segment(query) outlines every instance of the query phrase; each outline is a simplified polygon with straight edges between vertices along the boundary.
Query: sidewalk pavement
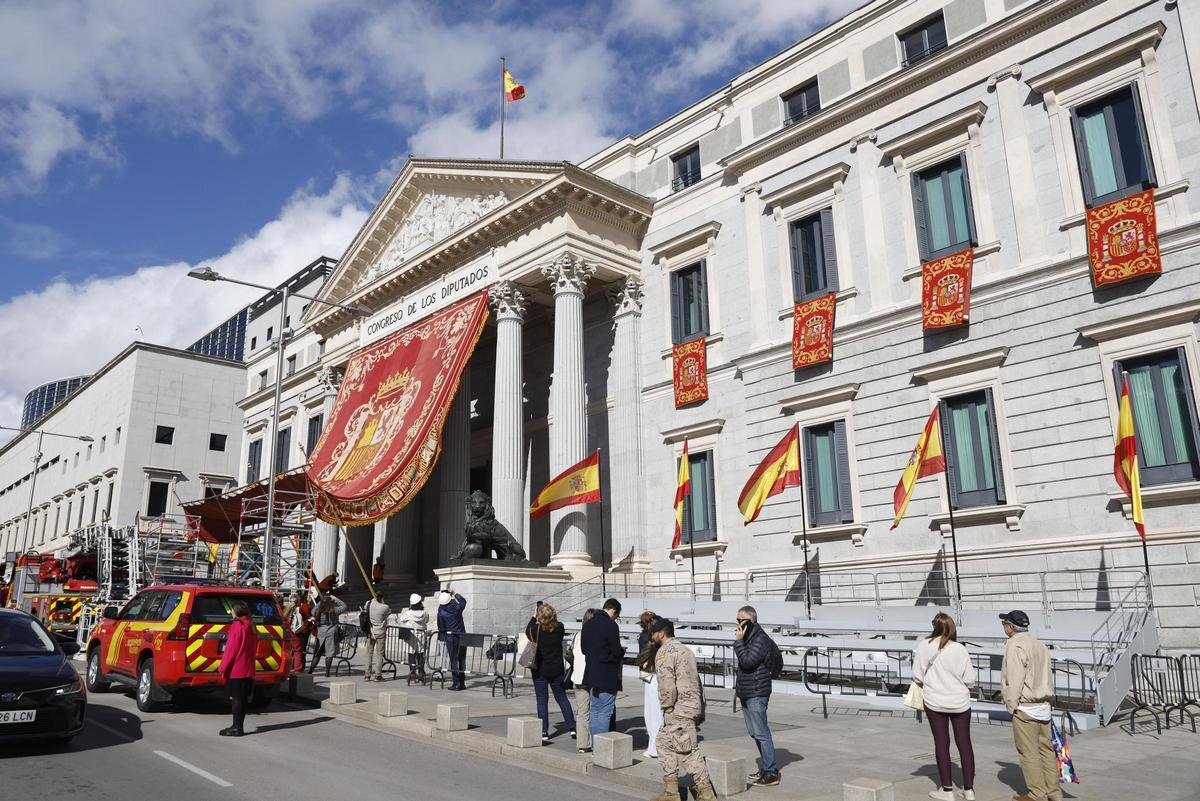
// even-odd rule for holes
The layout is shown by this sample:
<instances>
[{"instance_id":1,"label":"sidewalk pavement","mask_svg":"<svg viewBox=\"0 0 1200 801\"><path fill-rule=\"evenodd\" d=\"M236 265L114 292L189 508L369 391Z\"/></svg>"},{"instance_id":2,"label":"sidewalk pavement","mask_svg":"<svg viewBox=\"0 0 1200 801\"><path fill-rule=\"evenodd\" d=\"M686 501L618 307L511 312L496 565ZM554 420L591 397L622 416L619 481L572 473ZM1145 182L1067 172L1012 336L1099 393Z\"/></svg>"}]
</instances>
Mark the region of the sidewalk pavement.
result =
<instances>
[{"instance_id":1,"label":"sidewalk pavement","mask_svg":"<svg viewBox=\"0 0 1200 801\"><path fill-rule=\"evenodd\" d=\"M326 678L318 671L310 703L321 703L322 710L411 736L430 737L509 761L521 759L537 769L582 776L586 774L651 793L661 791L661 769L656 761L642 756L648 744L642 713L642 681L627 676L617 704L618 730L634 737L634 765L612 772L593 765L590 754L579 754L551 697L551 742L548 746L517 750L505 744L508 717L537 717L532 682L517 678L515 698L492 697L490 677L469 678L466 692L454 692L405 683L404 679L365 683L360 665L351 674ZM777 788L752 788L737 797L755 801L843 801L843 783L860 777L893 782L896 801L922 801L937 784L932 741L928 727L909 712L873 708L831 696L828 719L822 719L820 699L776 693L770 703L770 720L783 781ZM1064 798L1094 801L1194 801L1200 796L1200 735L1178 725L1158 736L1148 716L1141 716L1136 735L1117 725L1077 734L1068 743L1082 784L1064 787ZM975 787L979 801L1008 801L1024 788L1009 724L975 720L971 728L977 768ZM708 717L701 730L701 752L707 757L746 758L749 772L757 770L755 745L747 736L740 712L733 714L731 691L707 689ZM438 703L468 703L470 728L463 732L441 732L436 729ZM377 695L383 691L408 692L409 714L403 718L377 718ZM355 681L358 702L351 705L330 705L328 683L335 681ZM957 754L953 750L955 787L962 789Z\"/></svg>"}]
</instances>

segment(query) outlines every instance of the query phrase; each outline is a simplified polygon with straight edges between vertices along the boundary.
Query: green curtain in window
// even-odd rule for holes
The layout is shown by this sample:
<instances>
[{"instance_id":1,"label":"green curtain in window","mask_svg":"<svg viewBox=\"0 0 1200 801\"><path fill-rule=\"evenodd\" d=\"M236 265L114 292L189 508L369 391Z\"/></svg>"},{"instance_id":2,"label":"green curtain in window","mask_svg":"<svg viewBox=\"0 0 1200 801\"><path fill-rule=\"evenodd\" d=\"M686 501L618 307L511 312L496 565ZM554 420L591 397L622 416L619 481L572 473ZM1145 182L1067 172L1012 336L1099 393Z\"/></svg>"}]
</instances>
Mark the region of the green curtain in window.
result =
<instances>
[{"instance_id":1,"label":"green curtain in window","mask_svg":"<svg viewBox=\"0 0 1200 801\"><path fill-rule=\"evenodd\" d=\"M1101 196L1115 191L1119 188L1112 155L1115 149L1109 139L1108 130L1104 110L1102 109L1093 114L1081 117L1087 149L1087 156L1091 171L1095 196Z\"/></svg>"},{"instance_id":2,"label":"green curtain in window","mask_svg":"<svg viewBox=\"0 0 1200 801\"><path fill-rule=\"evenodd\" d=\"M1167 463L1163 439L1163 435L1156 409L1152 371L1150 367L1134 368L1128 372L1135 431L1143 467L1160 467Z\"/></svg>"},{"instance_id":3,"label":"green curtain in window","mask_svg":"<svg viewBox=\"0 0 1200 801\"><path fill-rule=\"evenodd\" d=\"M691 489L688 501L688 513L691 524L691 532L698 533L705 532L713 527L709 517L710 506L709 501L713 489L709 485L709 474L707 468L707 459L703 456L698 457L689 457Z\"/></svg>"},{"instance_id":4,"label":"green curtain in window","mask_svg":"<svg viewBox=\"0 0 1200 801\"><path fill-rule=\"evenodd\" d=\"M982 480L981 489L993 489L996 485L994 470L994 459L991 447L990 427L988 419L988 407L986 402L981 401L974 403L975 420L982 466Z\"/></svg>"},{"instance_id":5,"label":"green curtain in window","mask_svg":"<svg viewBox=\"0 0 1200 801\"><path fill-rule=\"evenodd\" d=\"M814 451L816 495L817 511L821 513L837 511L838 503L835 438L833 426L812 430L812 440Z\"/></svg>"},{"instance_id":6,"label":"green curtain in window","mask_svg":"<svg viewBox=\"0 0 1200 801\"><path fill-rule=\"evenodd\" d=\"M949 218L945 204L945 195L943 183L946 179L944 174L940 174L925 181L925 192L927 204L928 229L931 249L936 251L946 247L951 243L951 234L949 228Z\"/></svg>"},{"instance_id":7,"label":"green curtain in window","mask_svg":"<svg viewBox=\"0 0 1200 801\"><path fill-rule=\"evenodd\" d=\"M976 469L975 438L972 431L972 418L974 411L974 403L953 404L950 409L953 429L953 445L955 457L955 466L958 472L958 484L960 492L972 492L981 489L980 477Z\"/></svg>"},{"instance_id":8,"label":"green curtain in window","mask_svg":"<svg viewBox=\"0 0 1200 801\"><path fill-rule=\"evenodd\" d=\"M967 217L967 208L962 166L957 165L948 171L946 180L948 181L952 206L951 212L953 217L954 229L950 245L967 239L969 229Z\"/></svg>"},{"instance_id":9,"label":"green curtain in window","mask_svg":"<svg viewBox=\"0 0 1200 801\"><path fill-rule=\"evenodd\" d=\"M1175 362L1161 366L1161 376L1164 389L1167 418L1177 463L1195 461L1196 455L1195 451L1196 445L1190 435L1190 416L1187 407L1187 396L1183 382L1186 378L1179 364Z\"/></svg>"}]
</instances>

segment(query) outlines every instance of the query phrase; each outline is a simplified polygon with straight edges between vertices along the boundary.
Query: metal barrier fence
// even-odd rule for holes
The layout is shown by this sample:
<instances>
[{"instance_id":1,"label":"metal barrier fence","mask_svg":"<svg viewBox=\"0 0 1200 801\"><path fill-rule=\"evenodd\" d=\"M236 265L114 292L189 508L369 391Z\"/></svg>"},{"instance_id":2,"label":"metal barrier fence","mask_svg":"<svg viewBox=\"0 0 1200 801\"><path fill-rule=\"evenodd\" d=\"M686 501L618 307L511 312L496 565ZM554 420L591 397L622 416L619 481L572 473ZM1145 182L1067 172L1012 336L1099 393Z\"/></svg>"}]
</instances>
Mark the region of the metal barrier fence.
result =
<instances>
[{"instance_id":1,"label":"metal barrier fence","mask_svg":"<svg viewBox=\"0 0 1200 801\"><path fill-rule=\"evenodd\" d=\"M1161 711L1168 731L1172 724L1171 714L1179 711L1179 725L1183 725L1185 713L1190 719L1192 731L1197 732L1195 717L1186 707L1197 704L1197 698L1189 698L1185 683L1184 660L1169 656L1149 654L1133 654L1132 659L1132 695L1135 706L1130 713L1129 721L1131 735L1134 731L1137 712L1148 711L1153 715L1158 733L1162 731Z\"/></svg>"},{"instance_id":2,"label":"metal barrier fence","mask_svg":"<svg viewBox=\"0 0 1200 801\"><path fill-rule=\"evenodd\" d=\"M339 675L343 666L350 674L352 661L357 655L359 640L362 635L360 628L356 624L339 623L334 639L335 646L332 660L334 664L333 675ZM309 639L308 647L310 670L315 673L317 669L316 657L319 641L314 633ZM323 657L331 657L327 652Z\"/></svg>"},{"instance_id":3,"label":"metal barrier fence","mask_svg":"<svg viewBox=\"0 0 1200 801\"><path fill-rule=\"evenodd\" d=\"M514 680L517 664L516 639L507 635L465 633L458 636L464 675L474 677L490 677L493 697L498 686L506 698L514 695ZM445 641L440 634L430 634L427 643L427 664L426 683L431 687L436 680L443 689L447 676L451 674L450 657Z\"/></svg>"},{"instance_id":4,"label":"metal barrier fence","mask_svg":"<svg viewBox=\"0 0 1200 801\"><path fill-rule=\"evenodd\" d=\"M383 664L383 671L392 673L393 678L399 678L400 666L407 667L411 684L414 677L419 677L423 683L425 671L425 656L428 652L430 638L435 635L425 632L417 632L410 628L395 626L387 626L385 634Z\"/></svg>"}]
</instances>

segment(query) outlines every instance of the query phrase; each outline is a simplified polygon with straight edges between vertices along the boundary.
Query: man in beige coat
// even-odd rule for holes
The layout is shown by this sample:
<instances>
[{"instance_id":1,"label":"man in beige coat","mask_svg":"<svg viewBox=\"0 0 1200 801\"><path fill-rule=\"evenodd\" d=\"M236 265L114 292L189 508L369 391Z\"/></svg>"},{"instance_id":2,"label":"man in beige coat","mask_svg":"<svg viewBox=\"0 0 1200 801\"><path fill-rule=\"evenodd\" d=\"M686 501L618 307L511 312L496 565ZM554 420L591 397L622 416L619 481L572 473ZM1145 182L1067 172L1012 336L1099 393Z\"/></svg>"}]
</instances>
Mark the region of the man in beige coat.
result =
<instances>
[{"instance_id":1,"label":"man in beige coat","mask_svg":"<svg viewBox=\"0 0 1200 801\"><path fill-rule=\"evenodd\" d=\"M1014 801L1062 801L1063 797L1059 784L1059 769L1050 734L1051 709L1050 702L1054 695L1050 656L1047 647L1029 633L1029 618L1023 611L1016 610L1000 615L1007 640L1001 674L1001 690L1005 706L1012 715L1013 732L1021 768L1027 787L1026 795L1014 796Z\"/></svg>"},{"instance_id":2,"label":"man in beige coat","mask_svg":"<svg viewBox=\"0 0 1200 801\"><path fill-rule=\"evenodd\" d=\"M650 801L679 801L679 774L681 770L691 775L700 801L717 801L704 760L699 749L697 727L704 719L704 697L695 657L689 648L675 639L672 621L657 616L650 624L651 639L660 645L655 661L659 700L663 713L663 722L656 739L656 746L664 777L664 792Z\"/></svg>"}]
</instances>

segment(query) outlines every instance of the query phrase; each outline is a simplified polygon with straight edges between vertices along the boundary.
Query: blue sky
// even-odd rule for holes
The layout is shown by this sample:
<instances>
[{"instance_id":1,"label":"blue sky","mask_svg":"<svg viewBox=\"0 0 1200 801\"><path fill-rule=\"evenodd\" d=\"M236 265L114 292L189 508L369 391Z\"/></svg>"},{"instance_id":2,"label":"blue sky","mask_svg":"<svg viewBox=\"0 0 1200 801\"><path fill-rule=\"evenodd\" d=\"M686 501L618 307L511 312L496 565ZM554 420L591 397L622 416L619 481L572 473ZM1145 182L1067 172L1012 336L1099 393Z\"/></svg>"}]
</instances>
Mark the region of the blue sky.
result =
<instances>
[{"instance_id":1,"label":"blue sky","mask_svg":"<svg viewBox=\"0 0 1200 801\"><path fill-rule=\"evenodd\" d=\"M579 160L621 136L643 130L859 4L856 0L609 0L585 3L329 0L228 0L71 2L7 0L0 7L0 271L0 339L0 424L15 420L24 391L43 381L96 369L141 332L151 341L184 346L250 298L240 289L186 281L185 271L199 263L253 281L273 283L320 255L339 255L407 155L482 157L495 155L499 56L527 89L527 99L509 106L508 156Z\"/></svg>"}]
</instances>

